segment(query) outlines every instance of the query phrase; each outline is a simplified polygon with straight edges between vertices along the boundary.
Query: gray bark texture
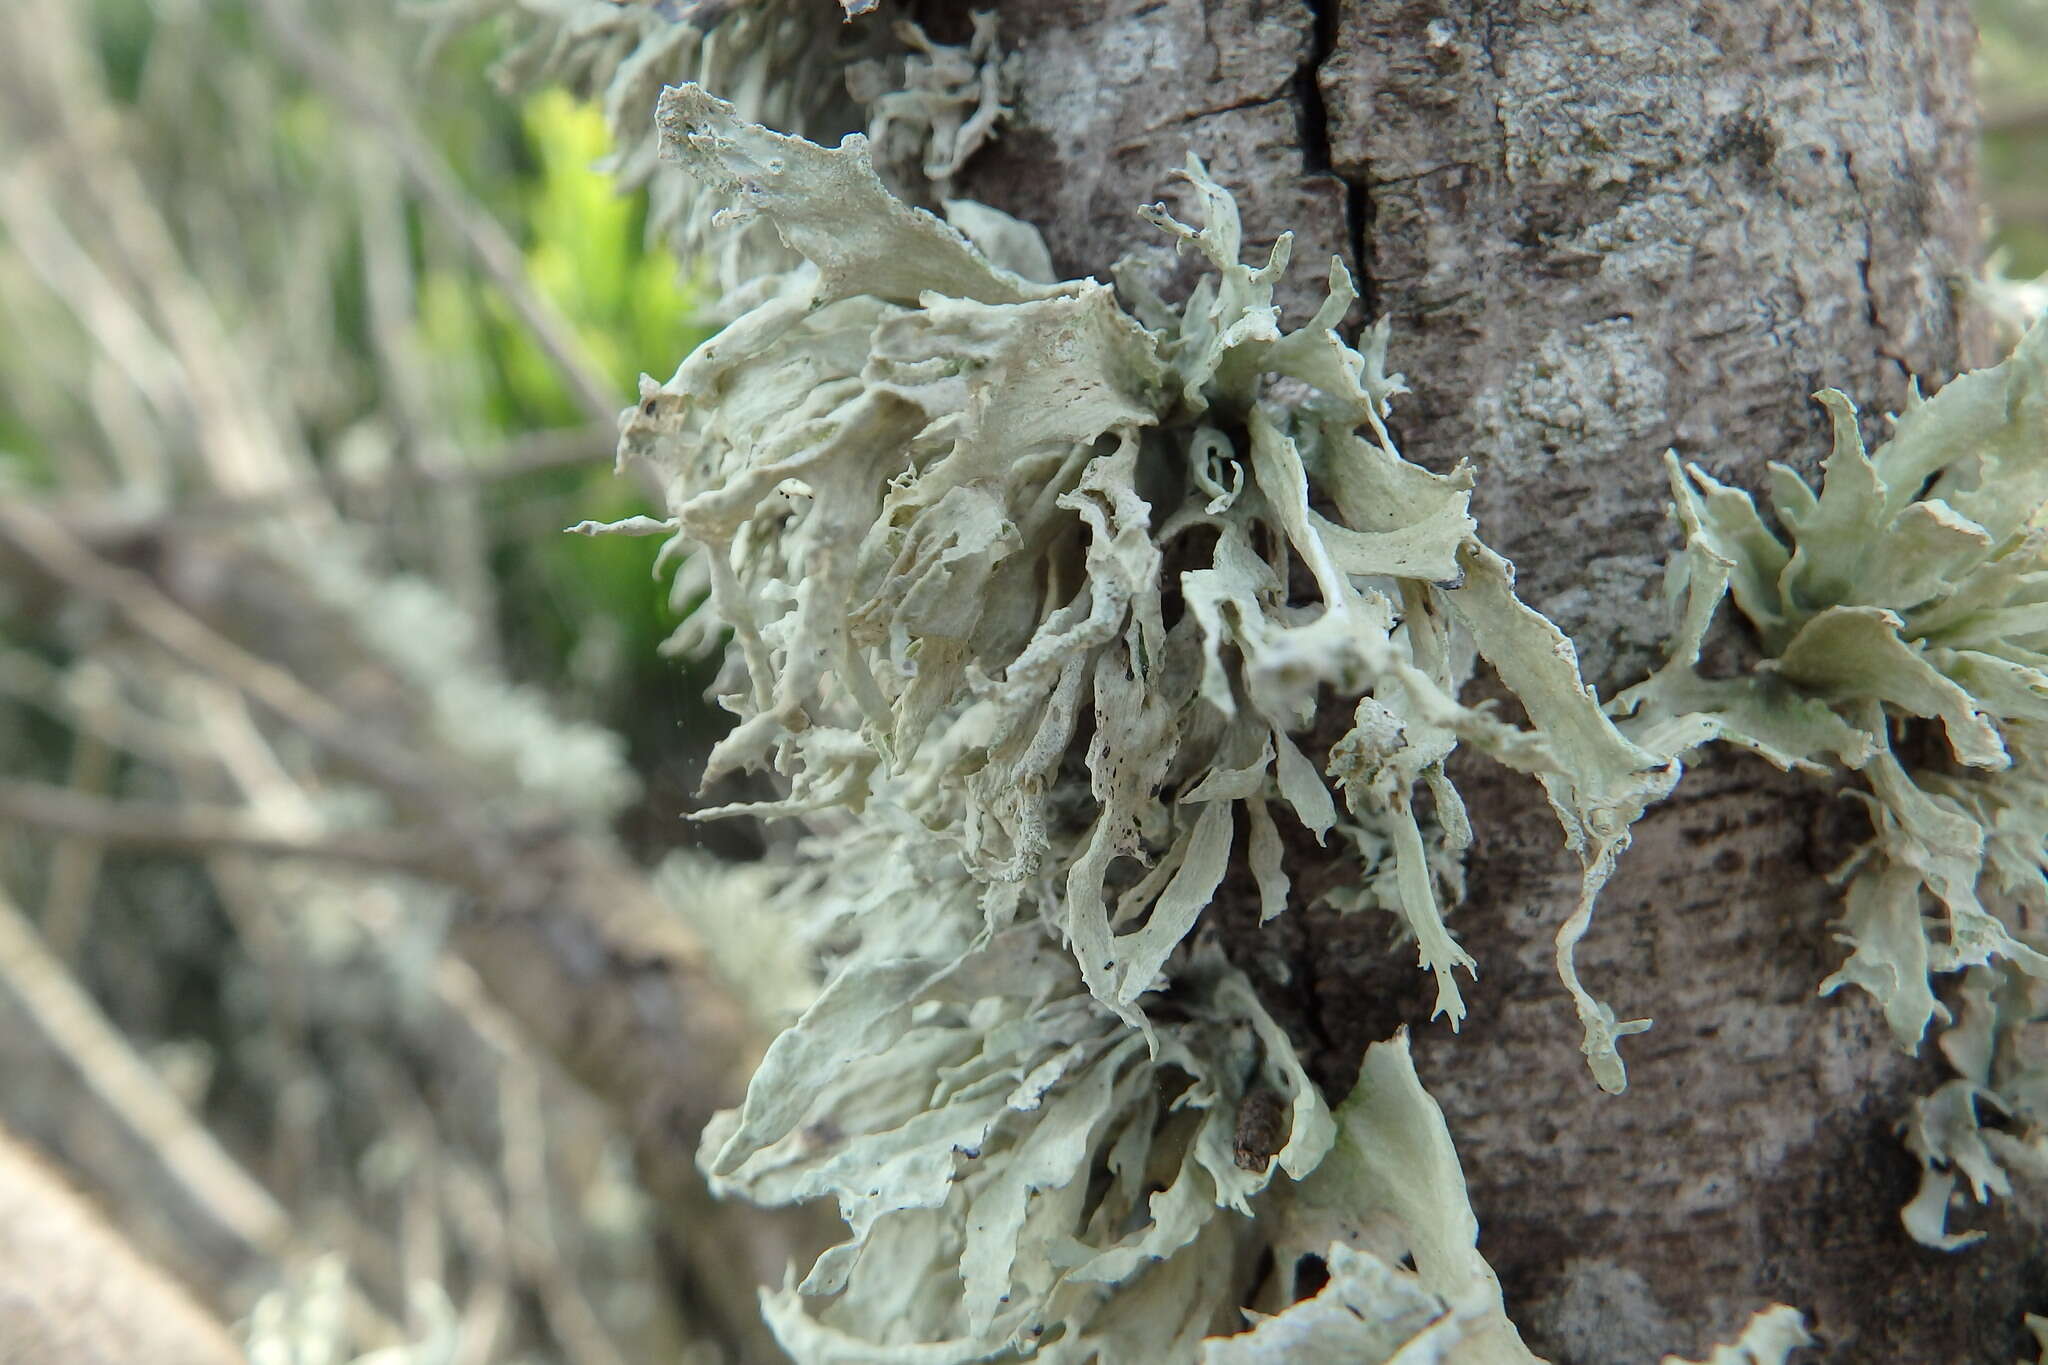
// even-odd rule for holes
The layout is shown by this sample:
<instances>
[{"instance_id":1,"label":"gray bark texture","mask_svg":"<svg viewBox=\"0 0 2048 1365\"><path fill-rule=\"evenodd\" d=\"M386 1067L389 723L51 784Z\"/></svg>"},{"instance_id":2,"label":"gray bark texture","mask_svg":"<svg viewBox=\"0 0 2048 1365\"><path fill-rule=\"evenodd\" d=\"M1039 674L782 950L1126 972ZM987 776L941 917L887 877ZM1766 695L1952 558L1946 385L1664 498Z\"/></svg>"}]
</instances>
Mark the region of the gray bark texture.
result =
<instances>
[{"instance_id":1,"label":"gray bark texture","mask_svg":"<svg viewBox=\"0 0 2048 1365\"><path fill-rule=\"evenodd\" d=\"M1607 692L1642 675L1668 626L1657 584L1674 536L1659 459L1667 448L1751 489L1774 459L1811 472L1826 444L1813 389L1838 386L1861 404L1874 436L1915 376L1926 389L1987 358L1968 339L1953 286L1975 266L1973 30L1961 0L1838 0L1699 6L1662 0L1366 2L1362 0L1005 0L1004 42L1024 55L1016 116L959 188L1040 225L1062 271L1101 275L1122 254L1174 269L1131 207L1171 195L1167 175L1192 149L1236 192L1254 243L1297 232L1292 308L1305 311L1334 251L1359 277L1369 315L1392 318L1391 362L1413 387L1394 412L1405 454L1435 468L1475 464L1482 535L1518 563L1524 595L1576 639L1589 676ZM1369 1042L1412 1024L1418 1066L1458 1139L1488 1255L1533 1349L1568 1365L1636 1365L1669 1350L1700 1354L1772 1300L1804 1310L1828 1361L2010 1362L2026 1354L2020 1312L2044 1307L2043 1203L2027 1193L1959 1219L1991 1237L1953 1256L1913 1245L1896 1218L1918 1172L1891 1131L1911 1098L1938 1082L1937 1062L1900 1056L1867 997L1814 995L1843 953L1829 929L1840 903L1825 875L1865 833L1853 802L1744 758L1708 759L1644 822L1579 956L1589 988L1656 1028L1624 1044L1633 1083L1622 1097L1602 1096L1588 1076L1549 942L1575 897L1578 874L1534 785L1471 761L1461 774L1479 838L1455 927L1481 964L1462 1036L1428 1020L1427 980L1379 921L1347 920L1311 906L1323 850L1293 847L1298 900L1289 914L1259 930L1244 876L1210 913L1335 1095ZM963 22L931 5L936 32Z\"/></svg>"}]
</instances>

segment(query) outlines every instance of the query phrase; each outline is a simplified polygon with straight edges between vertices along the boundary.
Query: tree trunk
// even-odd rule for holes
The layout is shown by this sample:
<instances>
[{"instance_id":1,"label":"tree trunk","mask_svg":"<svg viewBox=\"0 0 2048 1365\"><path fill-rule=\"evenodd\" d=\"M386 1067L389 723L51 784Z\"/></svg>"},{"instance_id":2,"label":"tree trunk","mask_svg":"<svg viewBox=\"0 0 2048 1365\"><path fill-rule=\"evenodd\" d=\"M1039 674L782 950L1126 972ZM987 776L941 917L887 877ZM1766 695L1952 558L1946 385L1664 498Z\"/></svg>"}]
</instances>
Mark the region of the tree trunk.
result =
<instances>
[{"instance_id":1,"label":"tree trunk","mask_svg":"<svg viewBox=\"0 0 2048 1365\"><path fill-rule=\"evenodd\" d=\"M1952 285L1974 267L1972 30L1961 0L1696 7L1669 0L1375 5L1361 0L1011 0L1002 7L1005 44L1023 55L1018 107L1001 143L969 165L962 191L1039 224L1062 272L1100 274L1132 248L1163 273L1172 261L1130 210L1167 192L1166 174L1192 149L1236 193L1254 244L1297 231L1291 307L1305 312L1333 251L1358 275L1369 314L1393 319L1390 360L1413 388L1394 413L1405 454L1435 468L1473 461L1482 536L1518 563L1524 596L1572 635L1603 693L1642 675L1669 627L1656 588L1673 535L1660 459L1666 447L1750 488L1774 459L1810 470L1826 446L1813 389L1841 387L1874 417L1986 356L1969 344ZM1991 1238L1954 1256L1918 1248L1897 1221L1917 1169L1890 1131L1910 1098L1936 1083L1936 1063L1900 1056L1865 995L1814 996L1844 952L1829 933L1839 896L1824 876L1861 835L1854 807L1748 758L1710 757L1641 826L1579 957L1591 989L1657 1027L1626 1046L1633 1085L1609 1098L1587 1076L1567 998L1550 970L1550 937L1575 900L1579 875L1534 784L1470 761L1462 775L1479 837L1456 927L1482 967L1462 1037L1427 1022L1428 978L1386 943L1386 926L1306 906L1259 930L1246 877L1212 912L1327 1086L1340 1089L1367 1044L1410 1022L1421 1076L1446 1109L1509 1307L1538 1353L1582 1365L1702 1351L1774 1299L1804 1309L1830 1360L2011 1361L2023 1352L2020 1316L2042 1279L2041 1206L2021 1195L1969 1220ZM1314 888L1317 849L1293 848L1297 887ZM964 22L931 6L936 32Z\"/></svg>"}]
</instances>

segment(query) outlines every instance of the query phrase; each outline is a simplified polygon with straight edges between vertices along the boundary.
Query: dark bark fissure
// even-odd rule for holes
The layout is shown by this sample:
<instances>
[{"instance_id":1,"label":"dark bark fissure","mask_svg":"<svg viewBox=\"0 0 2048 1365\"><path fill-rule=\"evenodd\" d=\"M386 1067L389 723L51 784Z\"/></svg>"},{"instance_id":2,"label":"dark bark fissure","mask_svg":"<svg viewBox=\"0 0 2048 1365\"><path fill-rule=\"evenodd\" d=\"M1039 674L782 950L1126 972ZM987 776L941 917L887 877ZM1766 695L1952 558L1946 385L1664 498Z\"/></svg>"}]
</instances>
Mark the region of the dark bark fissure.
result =
<instances>
[{"instance_id":1,"label":"dark bark fissure","mask_svg":"<svg viewBox=\"0 0 2048 1365\"><path fill-rule=\"evenodd\" d=\"M1299 104L1301 141L1305 169L1312 174L1327 174L1344 185L1343 209L1347 263L1359 292L1366 325L1378 316L1379 299L1370 259L1371 208L1369 168L1363 165L1347 171L1334 164L1331 145L1329 112L1322 89L1322 69L1336 51L1339 29L1339 0L1305 0L1312 22L1309 50L1294 79L1295 96Z\"/></svg>"}]
</instances>

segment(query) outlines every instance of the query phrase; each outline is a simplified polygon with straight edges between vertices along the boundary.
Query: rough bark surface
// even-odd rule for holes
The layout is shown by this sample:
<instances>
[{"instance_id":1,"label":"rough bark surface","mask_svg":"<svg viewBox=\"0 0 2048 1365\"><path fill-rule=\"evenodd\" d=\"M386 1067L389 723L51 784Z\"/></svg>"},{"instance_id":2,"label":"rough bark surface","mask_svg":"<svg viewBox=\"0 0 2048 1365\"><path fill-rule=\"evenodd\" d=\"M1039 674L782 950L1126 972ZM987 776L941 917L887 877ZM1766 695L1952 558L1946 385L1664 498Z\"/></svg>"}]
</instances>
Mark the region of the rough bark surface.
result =
<instances>
[{"instance_id":1,"label":"rough bark surface","mask_svg":"<svg viewBox=\"0 0 2048 1365\"><path fill-rule=\"evenodd\" d=\"M1135 248L1168 265L1131 213L1192 149L1237 193L1253 242L1296 229L1299 307L1334 250L1359 274L1369 310L1393 318L1392 361L1414 388L1395 410L1405 453L1435 467L1476 463L1482 535L1517 561L1525 594L1571 633L1604 690L1637 676L1666 632L1656 581L1672 538L1659 459L1668 446L1751 488L1772 459L1810 468L1825 445L1811 390L1835 385L1877 415L1972 362L1951 285L1975 263L1971 27L1961 0L1694 7L1675 3L1367 3L1363 0L1006 0L1005 43L1025 54L1018 113L1000 145L970 165L965 192L1037 222L1064 271L1099 274ZM1813 995L1842 954L1829 929L1839 903L1824 874L1859 836L1855 811L1822 789L1733 757L1705 762L1642 827L1580 955L1581 973L1624 1016L1654 1015L1655 1030L1625 1043L1632 1088L1613 1099L1592 1086L1550 952L1578 879L1533 785L1468 763L1462 777L1480 834L1456 927L1482 966L1462 1037L1427 1023L1427 982L1386 924L1310 909L1321 852L1304 839L1292 852L1301 901L1262 931L1241 886L1211 913L1332 1088L1342 1087L1365 1044L1414 1023L1418 1069L1450 1115L1494 1264L1531 1345L1554 1361L1602 1365L1703 1350L1773 1299L1806 1310L1828 1360L2009 1361L2023 1355L2020 1311L2040 1308L2042 1204L2027 1196L1964 1220L1992 1231L1987 1243L1950 1257L1912 1245L1895 1217L1917 1174L1891 1127L1938 1070L1897 1053L1865 997Z\"/></svg>"}]
</instances>

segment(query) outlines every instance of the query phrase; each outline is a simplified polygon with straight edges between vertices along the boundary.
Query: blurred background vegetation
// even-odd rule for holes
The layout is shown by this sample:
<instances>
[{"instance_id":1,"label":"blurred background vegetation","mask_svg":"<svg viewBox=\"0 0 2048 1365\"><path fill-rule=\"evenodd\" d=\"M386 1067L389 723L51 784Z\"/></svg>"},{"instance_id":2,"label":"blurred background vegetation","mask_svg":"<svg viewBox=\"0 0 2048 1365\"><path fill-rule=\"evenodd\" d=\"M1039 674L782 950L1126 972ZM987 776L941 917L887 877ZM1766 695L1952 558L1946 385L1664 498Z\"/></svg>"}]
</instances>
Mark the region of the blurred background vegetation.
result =
<instances>
[{"instance_id":1,"label":"blurred background vegetation","mask_svg":"<svg viewBox=\"0 0 2048 1365\"><path fill-rule=\"evenodd\" d=\"M606 125L582 91L504 92L490 75L503 20L433 28L397 9L311 0L10 0L0 8L0 1060L0 1123L57 1157L121 1227L267 1362L619 1362L769 1358L750 1295L814 1229L710 1209L688 1168L695 1129L733 1090L772 1017L724 992L717 970L739 890L692 857L682 811L718 723L704 667L659 654L680 610L650 579L657 540L563 537L562 526L652 511L645 489L611 472L613 417L641 370L664 377L708 330L705 290L646 236L646 207L602 174ZM2048 3L1983 0L1986 204L2008 276L2048 273Z\"/></svg>"},{"instance_id":2,"label":"blurred background vegetation","mask_svg":"<svg viewBox=\"0 0 2048 1365\"><path fill-rule=\"evenodd\" d=\"M1980 29L1979 88L1984 111L1983 185L1993 247L2004 254L2007 274L2028 281L2048 272L2048 4L2040 0L1976 0Z\"/></svg>"}]
</instances>

